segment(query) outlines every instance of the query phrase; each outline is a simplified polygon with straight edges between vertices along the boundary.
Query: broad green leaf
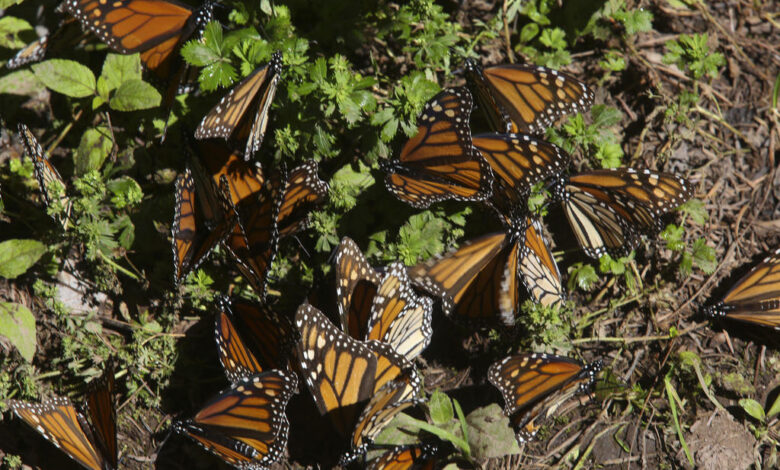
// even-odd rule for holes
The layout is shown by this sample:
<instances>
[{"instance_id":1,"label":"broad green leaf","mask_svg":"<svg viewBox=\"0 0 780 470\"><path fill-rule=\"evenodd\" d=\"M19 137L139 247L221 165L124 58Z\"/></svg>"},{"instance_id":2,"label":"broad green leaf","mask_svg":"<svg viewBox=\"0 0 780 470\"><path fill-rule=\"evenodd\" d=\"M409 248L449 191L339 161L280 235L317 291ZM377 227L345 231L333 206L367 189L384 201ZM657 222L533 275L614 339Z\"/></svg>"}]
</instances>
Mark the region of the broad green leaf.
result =
<instances>
[{"instance_id":1,"label":"broad green leaf","mask_svg":"<svg viewBox=\"0 0 780 470\"><path fill-rule=\"evenodd\" d=\"M443 392L437 389L431 396L428 404L431 418L436 425L440 425L448 423L454 419L454 412L450 398Z\"/></svg>"},{"instance_id":2,"label":"broad green leaf","mask_svg":"<svg viewBox=\"0 0 780 470\"><path fill-rule=\"evenodd\" d=\"M0 0L0 9L6 9L11 6L19 4L20 4L25 0Z\"/></svg>"},{"instance_id":3,"label":"broad green leaf","mask_svg":"<svg viewBox=\"0 0 780 470\"><path fill-rule=\"evenodd\" d=\"M468 437L473 457L479 459L495 458L510 454L520 453L520 449L517 443L514 432L510 425L509 419L505 415L498 404L493 403L487 406L475 409L465 418L468 425Z\"/></svg>"},{"instance_id":4,"label":"broad green leaf","mask_svg":"<svg viewBox=\"0 0 780 470\"><path fill-rule=\"evenodd\" d=\"M141 80L142 76L142 69L139 54L123 55L110 53L106 57L100 77L104 78L109 91L117 89L122 83L132 80Z\"/></svg>"},{"instance_id":5,"label":"broad green leaf","mask_svg":"<svg viewBox=\"0 0 780 470\"><path fill-rule=\"evenodd\" d=\"M0 243L0 277L11 279L15 278L23 274L39 260L46 251L46 246L42 243L36 240L28 239L11 239Z\"/></svg>"},{"instance_id":6,"label":"broad green leaf","mask_svg":"<svg viewBox=\"0 0 780 470\"><path fill-rule=\"evenodd\" d=\"M52 59L37 64L33 64L32 68L37 78L53 91L75 98L81 98L96 94L96 78L89 68L74 61L61 59Z\"/></svg>"},{"instance_id":7,"label":"broad green leaf","mask_svg":"<svg viewBox=\"0 0 780 470\"><path fill-rule=\"evenodd\" d=\"M204 45L197 41L189 41L181 50L181 54L187 63L201 67L211 64L219 60L220 56L215 52Z\"/></svg>"},{"instance_id":8,"label":"broad green leaf","mask_svg":"<svg viewBox=\"0 0 780 470\"><path fill-rule=\"evenodd\" d=\"M30 70L24 69L9 74L0 78L0 93L10 94L22 96L31 96L36 94L45 88L45 85L37 79L35 75Z\"/></svg>"},{"instance_id":9,"label":"broad green leaf","mask_svg":"<svg viewBox=\"0 0 780 470\"><path fill-rule=\"evenodd\" d=\"M117 209L121 209L129 205L131 206L140 202L143 197L143 193L141 187L135 180L128 176L123 176L123 177L113 180L107 183L107 187L113 194L111 201Z\"/></svg>"},{"instance_id":10,"label":"broad green leaf","mask_svg":"<svg viewBox=\"0 0 780 470\"><path fill-rule=\"evenodd\" d=\"M79 146L74 153L74 162L76 175L81 176L92 170L99 170L113 148L113 144L108 129L104 127L87 129L82 136Z\"/></svg>"},{"instance_id":11,"label":"broad green leaf","mask_svg":"<svg viewBox=\"0 0 780 470\"><path fill-rule=\"evenodd\" d=\"M774 402L767 413L767 417L770 418L780 413L780 394L775 397L776 398Z\"/></svg>"},{"instance_id":12,"label":"broad green leaf","mask_svg":"<svg viewBox=\"0 0 780 470\"><path fill-rule=\"evenodd\" d=\"M32 26L26 21L22 19L10 16L6 16L0 19L0 47L12 49L17 49L26 46L26 43L18 38L17 35L19 32L31 30Z\"/></svg>"},{"instance_id":13,"label":"broad green leaf","mask_svg":"<svg viewBox=\"0 0 780 470\"><path fill-rule=\"evenodd\" d=\"M749 415L760 422L765 422L766 416L762 406L756 400L750 399L744 398L746 399L740 399L739 402L740 407Z\"/></svg>"},{"instance_id":14,"label":"broad green leaf","mask_svg":"<svg viewBox=\"0 0 780 470\"><path fill-rule=\"evenodd\" d=\"M146 82L136 79L132 79L122 83L116 91L109 104L110 108L119 111L134 111L153 108L160 105L161 99L161 95L153 86Z\"/></svg>"},{"instance_id":15,"label":"broad green leaf","mask_svg":"<svg viewBox=\"0 0 780 470\"><path fill-rule=\"evenodd\" d=\"M26 361L31 362L36 350L36 329L35 318L28 308L20 304L8 302L0 302L0 336L6 337L8 341L16 347L20 354Z\"/></svg>"}]
</instances>

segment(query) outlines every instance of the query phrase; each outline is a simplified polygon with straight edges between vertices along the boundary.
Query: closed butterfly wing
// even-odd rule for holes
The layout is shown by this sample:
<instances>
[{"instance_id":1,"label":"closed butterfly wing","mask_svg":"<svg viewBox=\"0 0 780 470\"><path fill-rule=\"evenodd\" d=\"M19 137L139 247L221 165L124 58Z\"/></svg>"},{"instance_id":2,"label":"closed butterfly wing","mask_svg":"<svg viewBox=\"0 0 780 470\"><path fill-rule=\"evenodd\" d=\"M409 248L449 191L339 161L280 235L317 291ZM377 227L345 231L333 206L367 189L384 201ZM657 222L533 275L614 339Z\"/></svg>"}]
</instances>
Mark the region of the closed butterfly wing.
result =
<instances>
[{"instance_id":1,"label":"closed butterfly wing","mask_svg":"<svg viewBox=\"0 0 780 470\"><path fill-rule=\"evenodd\" d=\"M347 237L343 237L336 251L335 259L336 269L336 293L342 329L352 337L358 339L364 339L367 334L368 318L371 312L371 306L381 279L378 273L372 268L355 242Z\"/></svg>"},{"instance_id":2,"label":"closed butterfly wing","mask_svg":"<svg viewBox=\"0 0 780 470\"><path fill-rule=\"evenodd\" d=\"M430 298L419 296L412 290L405 266L401 263L395 262L390 265L373 299L367 326L366 340L377 340L388 344L401 355L410 360L418 356L430 343L432 336L432 313L433 303Z\"/></svg>"},{"instance_id":3,"label":"closed butterfly wing","mask_svg":"<svg viewBox=\"0 0 780 470\"><path fill-rule=\"evenodd\" d=\"M249 160L261 145L267 125L270 107L274 97L282 69L282 56L279 51L272 55L271 61L267 65L257 69L236 86L204 117L195 133L195 138L202 139L220 137L227 139L247 139L244 155L245 160Z\"/></svg>"},{"instance_id":4,"label":"closed butterfly wing","mask_svg":"<svg viewBox=\"0 0 780 470\"><path fill-rule=\"evenodd\" d=\"M414 444L416 445L399 446L392 448L370 462L366 469L370 470L433 470L441 460L438 448L429 444Z\"/></svg>"},{"instance_id":5,"label":"closed butterfly wing","mask_svg":"<svg viewBox=\"0 0 780 470\"><path fill-rule=\"evenodd\" d=\"M189 167L176 181L176 204L172 231L175 278L177 284L192 270L197 268L214 247L226 237L234 225L236 218L235 208L229 200L225 183L218 189L209 188L212 184L199 187ZM218 191L218 195L211 194L210 191Z\"/></svg>"},{"instance_id":6,"label":"closed butterfly wing","mask_svg":"<svg viewBox=\"0 0 780 470\"><path fill-rule=\"evenodd\" d=\"M15 414L71 458L87 469L94 470L113 470L117 468L116 417L113 393L114 385L114 370L110 360L102 377L90 384L87 393L87 410L89 419L78 411L67 397L56 397L39 404L35 404L13 400L7 402Z\"/></svg>"},{"instance_id":7,"label":"closed butterfly wing","mask_svg":"<svg viewBox=\"0 0 780 470\"><path fill-rule=\"evenodd\" d=\"M420 390L419 382L412 378L413 370L386 384L371 398L359 416L352 434L350 451L342 459L342 464L348 463L365 454L368 447L397 414L406 409L419 403L417 396Z\"/></svg>"},{"instance_id":8,"label":"closed butterfly wing","mask_svg":"<svg viewBox=\"0 0 780 470\"><path fill-rule=\"evenodd\" d=\"M38 62L44 58L49 46L49 36L45 35L21 49L17 54L6 62L6 68L12 70L28 64Z\"/></svg>"},{"instance_id":9,"label":"closed butterfly wing","mask_svg":"<svg viewBox=\"0 0 780 470\"><path fill-rule=\"evenodd\" d=\"M228 377L234 383L240 378L270 369L286 369L293 348L296 343L297 336L292 324L286 317L278 314L267 306L239 299L231 301L224 297L219 297L217 304L219 312L217 322L216 337L221 361Z\"/></svg>"},{"instance_id":10,"label":"closed butterfly wing","mask_svg":"<svg viewBox=\"0 0 780 470\"><path fill-rule=\"evenodd\" d=\"M57 397L39 404L34 404L16 401L9 402L11 408L15 414L74 460L86 468L92 470L106 470L114 468L98 446L92 439L91 430L82 428L82 423L86 424L85 417L79 414L69 399L62 397Z\"/></svg>"},{"instance_id":11,"label":"closed butterfly wing","mask_svg":"<svg viewBox=\"0 0 780 470\"><path fill-rule=\"evenodd\" d=\"M483 68L473 61L466 61L466 76L476 94L479 105L486 114L493 131L501 133L512 132L520 132L534 134L541 134L559 118L565 115L587 110L593 102L594 94L584 83L567 74L541 66L509 64Z\"/></svg>"},{"instance_id":12,"label":"closed butterfly wing","mask_svg":"<svg viewBox=\"0 0 780 470\"><path fill-rule=\"evenodd\" d=\"M187 436L229 464L242 469L263 468L279 460L283 455L289 433L289 423L285 414L287 403L297 387L297 378L293 373L277 370L271 370L241 381L213 398L190 420L175 423L174 428L177 432Z\"/></svg>"},{"instance_id":13,"label":"closed butterfly wing","mask_svg":"<svg viewBox=\"0 0 780 470\"><path fill-rule=\"evenodd\" d=\"M601 361L586 365L578 361L564 357L534 353L527 353L509 356L489 367L487 380L502 393L505 403L504 411L516 431L518 443L529 441L539 430L541 420L545 419L555 412L557 408L578 392L585 392L591 387L597 373L602 367Z\"/></svg>"},{"instance_id":14,"label":"closed butterfly wing","mask_svg":"<svg viewBox=\"0 0 780 470\"><path fill-rule=\"evenodd\" d=\"M427 102L418 122L417 134L404 145L398 161L386 165L387 172L386 185L399 199L417 208L425 208L437 201L452 199L467 201L481 201L490 196L493 177L489 166L472 144L469 121L472 105L471 94L464 88L446 89Z\"/></svg>"},{"instance_id":15,"label":"closed butterfly wing","mask_svg":"<svg viewBox=\"0 0 780 470\"><path fill-rule=\"evenodd\" d=\"M327 199L329 186L318 177L318 166L315 161L309 160L290 172L286 182L283 196L277 219L280 237L286 237L294 234L306 228L308 224L308 214L322 204Z\"/></svg>"},{"instance_id":16,"label":"closed butterfly wing","mask_svg":"<svg viewBox=\"0 0 780 470\"><path fill-rule=\"evenodd\" d=\"M419 382L419 378L414 374L408 374L415 369L413 364L403 356L396 352L394 348L388 344L374 340L370 340L363 343L375 356L376 360L376 365L374 377L373 392L376 393L387 383L394 380L399 377L409 375L410 379L410 385L406 393L413 394L420 390L421 386Z\"/></svg>"},{"instance_id":17,"label":"closed butterfly wing","mask_svg":"<svg viewBox=\"0 0 780 470\"><path fill-rule=\"evenodd\" d=\"M519 307L519 297L517 265L523 250L516 241L521 239L521 234L507 235L503 233L492 233L466 243L459 248L445 255L414 266L408 271L412 281L421 288L441 298L444 313L461 322L481 324L492 323L499 319L514 318Z\"/></svg>"},{"instance_id":18,"label":"closed butterfly wing","mask_svg":"<svg viewBox=\"0 0 780 470\"><path fill-rule=\"evenodd\" d=\"M653 235L661 229L660 217L692 197L692 187L683 179L672 174L625 168L613 170L598 170L583 172L556 183L555 194L563 203L564 211L578 241L588 256L597 258L607 253L614 256L624 256L638 245L639 238L642 234Z\"/></svg>"},{"instance_id":19,"label":"closed butterfly wing","mask_svg":"<svg viewBox=\"0 0 780 470\"><path fill-rule=\"evenodd\" d=\"M744 323L763 326L780 330L780 249L777 249L738 281L734 285L718 304L706 308L705 313L714 318L725 318Z\"/></svg>"},{"instance_id":20,"label":"closed butterfly wing","mask_svg":"<svg viewBox=\"0 0 780 470\"><path fill-rule=\"evenodd\" d=\"M214 140L204 140L197 143L198 157L205 170L212 178L215 184L220 184L220 180L223 175L226 177L232 202L239 208L244 204L254 204L256 196L260 193L265 183L265 178L261 168L258 164L245 162L240 154L233 151L225 144Z\"/></svg>"},{"instance_id":21,"label":"closed butterfly wing","mask_svg":"<svg viewBox=\"0 0 780 470\"><path fill-rule=\"evenodd\" d=\"M541 224L536 220L527 219L524 243L525 247L519 263L519 271L523 283L534 301L546 307L560 306L565 298L565 292L562 285L560 273L553 257L548 248L543 236Z\"/></svg>"},{"instance_id":22,"label":"closed butterfly wing","mask_svg":"<svg viewBox=\"0 0 780 470\"><path fill-rule=\"evenodd\" d=\"M90 383L87 391L86 402L88 412L96 440L101 447L102 453L109 462L112 468L116 468L118 464L117 459L118 454L117 443L117 437L116 414L114 394L114 371L113 360L108 360L103 376L97 380Z\"/></svg>"},{"instance_id":23,"label":"closed butterfly wing","mask_svg":"<svg viewBox=\"0 0 780 470\"><path fill-rule=\"evenodd\" d=\"M42 196L47 207L54 207L56 211L60 209L65 213L61 221L65 225L70 211L71 201L65 194L66 185L59 173L51 163L48 157L39 143L27 126L20 123L18 127L20 136L24 145L26 153L30 156L34 164L36 178L37 178Z\"/></svg>"},{"instance_id":24,"label":"closed butterfly wing","mask_svg":"<svg viewBox=\"0 0 780 470\"><path fill-rule=\"evenodd\" d=\"M225 241L225 245L236 262L238 268L259 296L263 299L266 289L267 275L277 251L279 238L277 222L278 215L281 204L281 181L276 178L270 178L265 181L264 189L241 204L238 210L238 223L234 225L232 231Z\"/></svg>"},{"instance_id":25,"label":"closed butterfly wing","mask_svg":"<svg viewBox=\"0 0 780 470\"><path fill-rule=\"evenodd\" d=\"M537 139L527 134L482 134L473 137L473 143L490 165L494 175L493 195L488 201L498 212L505 222L509 222L520 213L526 210L527 199L533 185L537 183L551 178L561 173L569 162L569 156L557 146Z\"/></svg>"}]
</instances>

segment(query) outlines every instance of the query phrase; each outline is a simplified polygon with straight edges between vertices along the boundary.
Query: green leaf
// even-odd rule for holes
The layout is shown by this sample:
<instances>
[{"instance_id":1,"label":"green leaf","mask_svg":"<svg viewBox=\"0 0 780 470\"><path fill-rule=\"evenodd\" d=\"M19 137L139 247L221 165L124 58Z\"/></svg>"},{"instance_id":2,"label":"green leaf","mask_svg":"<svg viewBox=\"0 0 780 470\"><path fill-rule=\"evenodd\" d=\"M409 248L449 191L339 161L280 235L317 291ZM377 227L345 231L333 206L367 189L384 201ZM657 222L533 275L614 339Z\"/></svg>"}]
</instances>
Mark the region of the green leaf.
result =
<instances>
[{"instance_id":1,"label":"green leaf","mask_svg":"<svg viewBox=\"0 0 780 470\"><path fill-rule=\"evenodd\" d=\"M187 63L201 67L211 64L219 60L221 57L211 49L197 41L190 41L183 46L180 53Z\"/></svg>"},{"instance_id":2,"label":"green leaf","mask_svg":"<svg viewBox=\"0 0 780 470\"><path fill-rule=\"evenodd\" d=\"M358 161L358 171L355 171L350 164L345 165L334 174L330 182L331 202L338 208L347 211L353 208L357 201L357 197L368 188L374 185L375 181L371 174L369 169L362 161Z\"/></svg>"},{"instance_id":3,"label":"green leaf","mask_svg":"<svg viewBox=\"0 0 780 470\"><path fill-rule=\"evenodd\" d=\"M755 419L761 422L765 422L766 416L762 406L756 401L752 399L744 398L739 400L739 404L742 409L749 415Z\"/></svg>"},{"instance_id":4,"label":"green leaf","mask_svg":"<svg viewBox=\"0 0 780 470\"><path fill-rule=\"evenodd\" d=\"M780 413L780 394L778 394L774 402L767 413L767 418L771 418Z\"/></svg>"},{"instance_id":5,"label":"green leaf","mask_svg":"<svg viewBox=\"0 0 780 470\"><path fill-rule=\"evenodd\" d=\"M110 53L106 56L101 75L104 79L109 91L117 89L122 83L132 80L141 80L142 76L142 68L139 54L123 55Z\"/></svg>"},{"instance_id":6,"label":"green leaf","mask_svg":"<svg viewBox=\"0 0 780 470\"><path fill-rule=\"evenodd\" d=\"M5 337L18 350L20 354L26 361L31 362L34 356L36 349L36 327L35 318L30 310L23 305L9 302L0 302L0 336Z\"/></svg>"},{"instance_id":7,"label":"green leaf","mask_svg":"<svg viewBox=\"0 0 780 470\"><path fill-rule=\"evenodd\" d=\"M506 455L521 453L517 443L514 432L507 418L498 404L493 403L487 406L475 409L465 418L468 425L468 441L474 458L479 459L497 458Z\"/></svg>"},{"instance_id":8,"label":"green leaf","mask_svg":"<svg viewBox=\"0 0 780 470\"><path fill-rule=\"evenodd\" d=\"M32 68L37 78L53 91L75 98L81 98L90 96L96 93L96 78L89 68L74 61L61 59L52 59L37 64L33 64Z\"/></svg>"},{"instance_id":9,"label":"green leaf","mask_svg":"<svg viewBox=\"0 0 780 470\"><path fill-rule=\"evenodd\" d=\"M434 424L439 426L448 423L454 419L454 410L450 398L443 392L437 389L432 394L428 404L431 418Z\"/></svg>"},{"instance_id":10,"label":"green leaf","mask_svg":"<svg viewBox=\"0 0 780 470\"><path fill-rule=\"evenodd\" d=\"M30 70L24 69L9 74L0 78L0 93L22 96L32 96L40 92L45 86Z\"/></svg>"},{"instance_id":11,"label":"green leaf","mask_svg":"<svg viewBox=\"0 0 780 470\"><path fill-rule=\"evenodd\" d=\"M678 209L689 216L696 225L703 225L708 219L708 214L702 200L696 199L691 199L679 207Z\"/></svg>"},{"instance_id":12,"label":"green leaf","mask_svg":"<svg viewBox=\"0 0 780 470\"><path fill-rule=\"evenodd\" d=\"M0 0L0 9L6 9L11 6L19 4L20 4L25 0Z\"/></svg>"},{"instance_id":13,"label":"green leaf","mask_svg":"<svg viewBox=\"0 0 780 470\"><path fill-rule=\"evenodd\" d=\"M703 238L699 238L694 243L692 250L693 260L694 264L707 274L712 274L715 270L717 266L717 262L714 248L706 245L706 240Z\"/></svg>"},{"instance_id":14,"label":"green leaf","mask_svg":"<svg viewBox=\"0 0 780 470\"><path fill-rule=\"evenodd\" d=\"M531 22L525 25L522 29L520 35L520 39L521 43L528 43L539 34L539 24Z\"/></svg>"},{"instance_id":15,"label":"green leaf","mask_svg":"<svg viewBox=\"0 0 780 470\"><path fill-rule=\"evenodd\" d=\"M138 204L143 197L143 193L141 187L135 180L128 176L122 176L122 177L108 182L107 187L112 194L111 201L114 206L118 209L122 209L126 207Z\"/></svg>"},{"instance_id":16,"label":"green leaf","mask_svg":"<svg viewBox=\"0 0 780 470\"><path fill-rule=\"evenodd\" d=\"M1 18L0 19L0 47L12 49L18 49L26 46L26 43L18 38L18 33L24 31L33 30L32 26L26 21L22 19L10 16L6 16Z\"/></svg>"},{"instance_id":17,"label":"green leaf","mask_svg":"<svg viewBox=\"0 0 780 470\"><path fill-rule=\"evenodd\" d=\"M108 129L104 127L87 129L82 136L79 146L74 153L75 174L79 176L83 175L92 170L99 170L113 148L113 144Z\"/></svg>"},{"instance_id":18,"label":"green leaf","mask_svg":"<svg viewBox=\"0 0 780 470\"><path fill-rule=\"evenodd\" d=\"M46 251L46 246L42 243L36 240L28 239L11 239L0 243L0 277L11 279L15 278L23 274L35 264Z\"/></svg>"},{"instance_id":19,"label":"green leaf","mask_svg":"<svg viewBox=\"0 0 780 470\"><path fill-rule=\"evenodd\" d=\"M161 99L160 93L150 84L141 80L133 79L122 83L110 101L109 105L112 109L120 111L133 111L147 109L159 106Z\"/></svg>"},{"instance_id":20,"label":"green leaf","mask_svg":"<svg viewBox=\"0 0 780 470\"><path fill-rule=\"evenodd\" d=\"M569 269L569 289L572 290L575 285L580 289L587 291L591 289L594 283L598 281L598 276L593 266L589 264L584 264L580 262L573 264Z\"/></svg>"}]
</instances>

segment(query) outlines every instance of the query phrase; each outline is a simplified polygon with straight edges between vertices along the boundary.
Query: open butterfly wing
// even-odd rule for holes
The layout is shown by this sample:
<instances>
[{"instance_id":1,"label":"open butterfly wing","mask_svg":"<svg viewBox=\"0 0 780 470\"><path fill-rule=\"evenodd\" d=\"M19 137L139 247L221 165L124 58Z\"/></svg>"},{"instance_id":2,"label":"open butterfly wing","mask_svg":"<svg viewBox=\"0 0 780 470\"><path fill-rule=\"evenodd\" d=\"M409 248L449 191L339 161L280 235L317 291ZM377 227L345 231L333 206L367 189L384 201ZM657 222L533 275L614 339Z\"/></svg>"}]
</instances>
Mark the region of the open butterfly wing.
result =
<instances>
[{"instance_id":1,"label":"open butterfly wing","mask_svg":"<svg viewBox=\"0 0 780 470\"><path fill-rule=\"evenodd\" d=\"M297 387L297 378L293 373L277 370L271 370L241 381L218 395L207 403L191 420L176 423L175 429L193 439L206 449L230 464L243 468L253 468L266 466L275 462L283 455L289 431L289 423L285 414L287 403Z\"/></svg>"},{"instance_id":2,"label":"open butterfly wing","mask_svg":"<svg viewBox=\"0 0 780 470\"><path fill-rule=\"evenodd\" d=\"M494 175L493 194L488 201L507 222L516 217L518 209L525 210L528 195L533 185L559 174L568 163L569 157L565 152L556 146L540 140L526 134L482 134L473 137L473 143L490 165Z\"/></svg>"},{"instance_id":3,"label":"open butterfly wing","mask_svg":"<svg viewBox=\"0 0 780 470\"><path fill-rule=\"evenodd\" d=\"M493 177L489 166L472 144L469 124L472 102L471 94L464 88L446 89L427 102L418 122L418 133L404 145L398 161L389 164L386 185L398 198L417 208L425 208L435 202L448 199L471 201L483 200L490 196Z\"/></svg>"},{"instance_id":4,"label":"open butterfly wing","mask_svg":"<svg viewBox=\"0 0 780 470\"><path fill-rule=\"evenodd\" d=\"M593 102L594 94L584 83L567 74L544 67L512 64L484 68L483 73L484 79L500 109L499 114L510 117L511 132L521 132L533 134L542 134L561 116L587 110Z\"/></svg>"}]
</instances>

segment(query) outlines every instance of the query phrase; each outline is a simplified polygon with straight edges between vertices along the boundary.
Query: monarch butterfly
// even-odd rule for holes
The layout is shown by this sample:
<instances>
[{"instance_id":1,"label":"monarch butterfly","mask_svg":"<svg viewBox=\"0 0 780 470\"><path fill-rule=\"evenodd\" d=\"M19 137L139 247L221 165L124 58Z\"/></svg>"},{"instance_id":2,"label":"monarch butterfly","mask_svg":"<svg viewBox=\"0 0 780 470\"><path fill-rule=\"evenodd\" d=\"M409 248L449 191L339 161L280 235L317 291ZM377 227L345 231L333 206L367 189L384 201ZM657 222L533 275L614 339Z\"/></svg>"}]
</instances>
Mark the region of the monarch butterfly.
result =
<instances>
[{"instance_id":1,"label":"monarch butterfly","mask_svg":"<svg viewBox=\"0 0 780 470\"><path fill-rule=\"evenodd\" d=\"M436 465L445 457L441 456L448 450L446 446L441 446L428 443L421 443L412 445L396 446L388 450L370 462L369 461L368 470L432 470L439 467Z\"/></svg>"},{"instance_id":2,"label":"monarch butterfly","mask_svg":"<svg viewBox=\"0 0 780 470\"><path fill-rule=\"evenodd\" d=\"M376 395L386 384L403 376L403 386L392 394L399 400L410 400L418 394L421 387L419 380L413 372L413 365L393 350L389 345L375 341L362 342L354 339L338 330L320 311L308 304L302 304L295 315L295 323L301 334L297 347L297 354L303 376L321 414L329 414L332 422L342 435L347 435L348 430L355 425L356 405Z\"/></svg>"},{"instance_id":3,"label":"monarch butterfly","mask_svg":"<svg viewBox=\"0 0 780 470\"><path fill-rule=\"evenodd\" d=\"M37 40L30 43L23 48L13 57L6 62L6 68L12 70L31 63L37 62L43 59L49 47L49 35L44 35Z\"/></svg>"},{"instance_id":4,"label":"monarch butterfly","mask_svg":"<svg viewBox=\"0 0 780 470\"><path fill-rule=\"evenodd\" d=\"M192 270L197 268L214 247L228 235L236 220L236 210L228 198L228 189L224 181L219 189L209 187L214 185L200 182L200 176L197 180L193 176L193 172L188 165L183 174L178 177L175 190L176 200L174 219L172 227L172 248L174 259L174 277L177 284Z\"/></svg>"},{"instance_id":5,"label":"monarch butterfly","mask_svg":"<svg viewBox=\"0 0 780 470\"><path fill-rule=\"evenodd\" d=\"M141 52L141 59L149 69L159 72L161 77L168 71L162 69L173 56L176 48L212 19L212 10L217 1L207 1L197 11L186 5L170 0L119 0L111 2L100 0L66 0L65 10L79 21L84 29L89 30L110 47L123 54Z\"/></svg>"},{"instance_id":6,"label":"monarch butterfly","mask_svg":"<svg viewBox=\"0 0 780 470\"><path fill-rule=\"evenodd\" d=\"M416 357L427 347L432 337L432 313L433 303L430 298L418 296L413 292L405 267L400 263L392 263L381 280L352 240L344 236L336 253L337 275L337 292L338 304L341 311L342 329L354 338L361 340L377 340L388 344L400 354L410 360ZM370 292L370 296L362 295Z\"/></svg>"},{"instance_id":7,"label":"monarch butterfly","mask_svg":"<svg viewBox=\"0 0 780 470\"><path fill-rule=\"evenodd\" d=\"M60 220L65 226L69 217L71 206L71 201L65 194L66 185L59 173L51 163L47 155L33 134L26 125L20 123L18 126L20 136L25 148L26 153L30 156L34 164L36 177L38 181L42 196L47 207L53 207L58 212L63 211L63 215Z\"/></svg>"},{"instance_id":8,"label":"monarch butterfly","mask_svg":"<svg viewBox=\"0 0 780 470\"><path fill-rule=\"evenodd\" d=\"M285 412L287 403L297 387L297 379L294 373L278 370L272 370L241 380L212 399L190 420L176 422L173 427L176 432L187 436L229 464L239 468L262 468L275 462L282 456L288 437L289 425Z\"/></svg>"},{"instance_id":9,"label":"monarch butterfly","mask_svg":"<svg viewBox=\"0 0 780 470\"><path fill-rule=\"evenodd\" d=\"M116 417L113 394L114 390L114 372L112 363L109 361L102 377L88 386L86 408L88 418L78 411L67 397L56 397L38 404L10 400L9 405L15 414L83 467L93 470L111 470L117 468Z\"/></svg>"},{"instance_id":10,"label":"monarch butterfly","mask_svg":"<svg viewBox=\"0 0 780 470\"><path fill-rule=\"evenodd\" d=\"M235 384L242 379L269 369L287 369L288 360L296 339L293 327L289 319L278 314L266 306L258 305L252 302L241 300L230 301L227 297L219 297L217 301L218 313L216 317L215 334L220 361L229 380Z\"/></svg>"},{"instance_id":11,"label":"monarch butterfly","mask_svg":"<svg viewBox=\"0 0 780 470\"><path fill-rule=\"evenodd\" d=\"M269 64L257 69L236 86L214 106L202 120L195 133L196 139L204 139L216 137L243 139L247 139L243 158L248 161L259 148L262 142L268 122L269 110L275 94L282 70L282 52L275 52L272 56Z\"/></svg>"},{"instance_id":12,"label":"monarch butterfly","mask_svg":"<svg viewBox=\"0 0 780 470\"><path fill-rule=\"evenodd\" d=\"M123 54L140 53L140 58L144 65L158 77L168 82L167 88L163 101L163 108L168 116L180 83L187 74L187 66L176 53L181 45L192 36L200 33L213 16L213 9L217 2L213 0L207 0L199 9L195 10L188 6L171 0L65 0L65 10L79 21L84 29L90 31L111 48ZM165 138L165 128L161 137Z\"/></svg>"},{"instance_id":13,"label":"monarch butterfly","mask_svg":"<svg viewBox=\"0 0 780 470\"><path fill-rule=\"evenodd\" d=\"M780 330L780 249L777 249L738 281L724 297L722 301L705 309L705 313L713 318L724 318L750 324L755 324Z\"/></svg>"},{"instance_id":14,"label":"monarch butterfly","mask_svg":"<svg viewBox=\"0 0 780 470\"><path fill-rule=\"evenodd\" d=\"M260 296L264 296L267 273L275 256L280 237L291 235L306 227L308 213L327 197L328 185L318 178L316 161L308 161L291 171L288 177L274 176L265 181L265 187L257 196L250 199L248 204L242 204L238 209L239 223L234 226L233 231L226 241L226 245L236 261L239 269Z\"/></svg>"},{"instance_id":15,"label":"monarch butterfly","mask_svg":"<svg viewBox=\"0 0 780 470\"><path fill-rule=\"evenodd\" d=\"M541 426L540 421L549 417L565 402L576 393L589 391L595 379L595 374L603 368L600 359L587 365L575 360L564 357L537 353L523 353L509 356L491 365L488 371L488 381L502 393L505 403L504 410L516 432L517 442L521 444L533 438Z\"/></svg>"},{"instance_id":16,"label":"monarch butterfly","mask_svg":"<svg viewBox=\"0 0 780 470\"><path fill-rule=\"evenodd\" d=\"M398 161L383 164L387 172L386 186L400 199L417 208L425 208L435 202L448 199L471 201L484 200L490 196L493 177L488 164L472 144L469 122L473 99L467 89L461 87L444 90L427 102L418 121L417 135L408 141L403 147Z\"/></svg>"},{"instance_id":17,"label":"monarch butterfly","mask_svg":"<svg viewBox=\"0 0 780 470\"><path fill-rule=\"evenodd\" d=\"M564 170L569 160L568 154L554 145L537 139L527 134L481 134L473 137L473 143L490 165L494 175L493 196L488 200L490 204L507 223L517 216L518 208L525 210L527 197L533 185L559 174Z\"/></svg>"},{"instance_id":18,"label":"monarch butterfly","mask_svg":"<svg viewBox=\"0 0 780 470\"><path fill-rule=\"evenodd\" d=\"M694 192L688 181L673 174L627 168L588 171L560 179L555 184L554 193L562 202L565 213L579 243L587 255L596 258L608 254L622 257L636 247L641 234L653 235L661 229L661 216L689 199Z\"/></svg>"},{"instance_id":19,"label":"monarch butterfly","mask_svg":"<svg viewBox=\"0 0 780 470\"><path fill-rule=\"evenodd\" d=\"M541 134L559 118L564 115L585 110L591 105L594 99L594 93L582 82L567 74L539 66L507 64L484 68L470 58L465 64L466 78L476 95L478 103L486 117L493 131L501 133L520 133Z\"/></svg>"},{"instance_id":20,"label":"monarch butterfly","mask_svg":"<svg viewBox=\"0 0 780 470\"><path fill-rule=\"evenodd\" d=\"M466 243L458 249L443 256L412 267L409 272L412 281L422 288L442 298L443 311L457 320L468 323L489 323L499 319L506 325L513 325L520 306L520 299L518 281L522 280L534 300L546 306L553 306L562 301L564 294L556 264L540 235L541 227L538 222L525 219L515 223L508 234L501 232L486 235Z\"/></svg>"}]
</instances>

